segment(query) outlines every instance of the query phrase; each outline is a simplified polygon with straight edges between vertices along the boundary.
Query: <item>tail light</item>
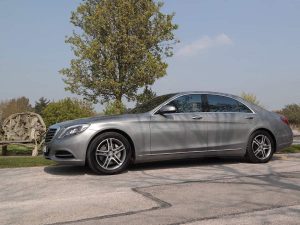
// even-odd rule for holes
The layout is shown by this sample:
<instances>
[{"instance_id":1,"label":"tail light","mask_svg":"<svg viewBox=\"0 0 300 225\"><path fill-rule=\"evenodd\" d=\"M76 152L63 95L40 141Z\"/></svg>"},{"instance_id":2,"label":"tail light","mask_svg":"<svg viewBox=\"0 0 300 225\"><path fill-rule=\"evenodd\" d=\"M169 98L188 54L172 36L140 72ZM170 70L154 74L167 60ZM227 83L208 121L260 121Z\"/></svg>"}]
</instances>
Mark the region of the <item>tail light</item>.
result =
<instances>
[{"instance_id":1,"label":"tail light","mask_svg":"<svg viewBox=\"0 0 300 225\"><path fill-rule=\"evenodd\" d=\"M283 116L280 116L281 121L285 123L287 125L289 125L289 121L288 121L287 117Z\"/></svg>"}]
</instances>

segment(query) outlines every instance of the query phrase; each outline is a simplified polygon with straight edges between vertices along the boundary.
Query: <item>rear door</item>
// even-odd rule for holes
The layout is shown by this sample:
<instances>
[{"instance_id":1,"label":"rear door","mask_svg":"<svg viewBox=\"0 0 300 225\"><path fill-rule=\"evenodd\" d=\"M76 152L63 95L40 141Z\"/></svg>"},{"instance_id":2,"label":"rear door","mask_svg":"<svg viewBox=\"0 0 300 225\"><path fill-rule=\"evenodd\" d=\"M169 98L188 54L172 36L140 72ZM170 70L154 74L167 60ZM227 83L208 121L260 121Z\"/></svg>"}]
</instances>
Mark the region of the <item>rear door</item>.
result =
<instances>
[{"instance_id":1,"label":"rear door","mask_svg":"<svg viewBox=\"0 0 300 225\"><path fill-rule=\"evenodd\" d=\"M203 106L202 95L198 94L189 94L180 96L168 103L168 105L173 105L177 109L176 113L164 114L165 115L155 114L152 116L150 124L151 136L151 154L167 153L171 154L181 152L185 153L193 151L199 151L206 150L207 144L207 132L205 118L205 114L203 111Z\"/></svg>"},{"instance_id":2,"label":"rear door","mask_svg":"<svg viewBox=\"0 0 300 225\"><path fill-rule=\"evenodd\" d=\"M206 94L207 113L206 120L207 120L208 150L239 150L244 148L248 140L248 136L254 123L256 119L256 115L246 106L240 102L230 97L219 95Z\"/></svg>"}]
</instances>

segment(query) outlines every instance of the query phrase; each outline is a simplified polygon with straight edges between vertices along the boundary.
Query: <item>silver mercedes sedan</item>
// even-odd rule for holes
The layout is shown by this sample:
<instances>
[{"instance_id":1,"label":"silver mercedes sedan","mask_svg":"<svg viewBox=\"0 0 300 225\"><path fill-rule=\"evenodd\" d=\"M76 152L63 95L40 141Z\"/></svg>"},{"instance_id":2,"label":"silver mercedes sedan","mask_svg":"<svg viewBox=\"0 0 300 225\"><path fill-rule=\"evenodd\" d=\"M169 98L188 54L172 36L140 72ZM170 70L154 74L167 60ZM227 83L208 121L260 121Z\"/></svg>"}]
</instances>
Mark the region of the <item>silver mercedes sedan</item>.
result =
<instances>
[{"instance_id":1,"label":"silver mercedes sedan","mask_svg":"<svg viewBox=\"0 0 300 225\"><path fill-rule=\"evenodd\" d=\"M245 101L239 97L227 94L211 92L186 92L159 96L144 104L140 105L123 115L111 116L102 116L63 122L53 125L48 130L45 138L44 157L65 164L87 165L95 172L101 174L114 174L124 171L130 163L136 163L163 160L193 158L204 156L241 156L253 163L267 163L272 157L273 153L291 145L293 136L286 118Z\"/></svg>"}]
</instances>

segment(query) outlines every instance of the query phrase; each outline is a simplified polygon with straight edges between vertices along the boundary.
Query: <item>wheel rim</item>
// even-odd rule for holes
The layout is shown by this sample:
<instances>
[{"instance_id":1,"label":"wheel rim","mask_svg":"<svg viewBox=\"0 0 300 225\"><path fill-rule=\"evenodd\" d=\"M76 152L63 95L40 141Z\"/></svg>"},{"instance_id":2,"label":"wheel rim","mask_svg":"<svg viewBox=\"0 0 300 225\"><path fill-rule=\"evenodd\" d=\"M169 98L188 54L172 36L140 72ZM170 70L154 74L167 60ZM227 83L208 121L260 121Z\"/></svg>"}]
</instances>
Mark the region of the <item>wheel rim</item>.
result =
<instances>
[{"instance_id":1,"label":"wheel rim","mask_svg":"<svg viewBox=\"0 0 300 225\"><path fill-rule=\"evenodd\" d=\"M122 166L125 160L126 156L126 149L124 145L120 140L113 138L107 138L102 141L97 147L96 151L95 152L95 157L97 162L99 166L106 170L113 170L118 168Z\"/></svg>"},{"instance_id":2,"label":"wheel rim","mask_svg":"<svg viewBox=\"0 0 300 225\"><path fill-rule=\"evenodd\" d=\"M270 155L272 151L272 145L270 140L267 136L263 135L258 135L253 139L252 144L252 149L254 154L258 159L263 160L267 159Z\"/></svg>"}]
</instances>

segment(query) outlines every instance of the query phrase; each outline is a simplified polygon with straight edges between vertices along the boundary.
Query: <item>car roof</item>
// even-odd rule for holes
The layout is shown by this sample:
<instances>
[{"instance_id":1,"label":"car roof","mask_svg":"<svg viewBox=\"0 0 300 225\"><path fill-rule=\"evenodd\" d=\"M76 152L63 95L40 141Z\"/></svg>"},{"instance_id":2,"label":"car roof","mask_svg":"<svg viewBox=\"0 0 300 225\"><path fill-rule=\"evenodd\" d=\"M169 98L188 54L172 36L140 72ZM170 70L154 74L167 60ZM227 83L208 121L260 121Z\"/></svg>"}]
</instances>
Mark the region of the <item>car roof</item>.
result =
<instances>
[{"instance_id":1,"label":"car roof","mask_svg":"<svg viewBox=\"0 0 300 225\"><path fill-rule=\"evenodd\" d=\"M166 95L174 95L170 98L172 99L176 98L182 95L193 94L205 94L218 95L228 97L237 100L242 103L246 105L253 113L257 113L255 112L258 111L265 110L249 102L238 96L230 94L218 92L206 91L183 91L185 92L181 92L165 94ZM156 112L156 111L160 106L164 104L163 102L162 104L158 106L154 109L150 111L151 113Z\"/></svg>"},{"instance_id":2,"label":"car roof","mask_svg":"<svg viewBox=\"0 0 300 225\"><path fill-rule=\"evenodd\" d=\"M240 97L238 96L226 93L217 92L207 91L186 91L184 92L180 92L174 93L174 95L178 95L191 94L206 94L219 95L231 97L235 98L239 98L240 100Z\"/></svg>"}]
</instances>

